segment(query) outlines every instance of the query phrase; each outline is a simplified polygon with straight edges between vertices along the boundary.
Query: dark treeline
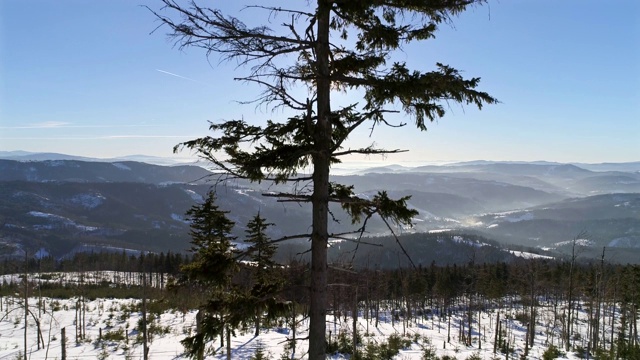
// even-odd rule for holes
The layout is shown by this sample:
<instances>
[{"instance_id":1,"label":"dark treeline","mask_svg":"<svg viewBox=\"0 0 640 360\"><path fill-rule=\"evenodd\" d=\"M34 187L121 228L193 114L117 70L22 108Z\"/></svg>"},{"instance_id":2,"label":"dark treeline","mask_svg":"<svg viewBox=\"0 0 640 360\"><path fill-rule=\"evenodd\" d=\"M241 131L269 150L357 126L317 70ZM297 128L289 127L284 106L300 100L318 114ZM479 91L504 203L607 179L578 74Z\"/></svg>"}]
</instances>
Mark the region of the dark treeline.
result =
<instances>
[{"instance_id":1,"label":"dark treeline","mask_svg":"<svg viewBox=\"0 0 640 360\"><path fill-rule=\"evenodd\" d=\"M437 266L435 262L430 265L396 269L356 269L334 265L330 267L330 283L329 290L334 299L339 293L351 292L332 285L340 284L344 287L359 287L359 298L376 298L388 300L399 298L410 298L422 306L441 308L459 305L460 300L471 295L490 300L511 297L530 298L533 285L535 298L566 300L570 295L577 299L588 299L597 295L611 301L635 303L640 302L640 265L624 265L595 262L576 262L547 259L522 259L518 261L476 264L472 261L462 265ZM24 260L12 259L3 260L0 267L0 274L63 272L113 271L124 272L141 272L164 273L178 278L181 274L181 267L191 261L190 255L169 252L132 255L121 253L77 253L71 259L57 260L51 257L29 259L26 268ZM307 264L293 260L281 267L281 278L287 280L288 287L305 287L307 283ZM302 304L305 300L304 291L293 291L297 295L291 299ZM241 274L234 277L240 282L246 277Z\"/></svg>"},{"instance_id":2,"label":"dark treeline","mask_svg":"<svg viewBox=\"0 0 640 360\"><path fill-rule=\"evenodd\" d=\"M123 252L92 252L90 253L77 253L67 259L60 260L50 256L39 258L41 259L32 258L28 260L26 269L24 259L12 258L3 260L0 266L0 274L22 273L26 271L30 273L103 271L138 272L153 272L179 275L181 266L190 261L190 256L182 253L142 253L134 255Z\"/></svg>"}]
</instances>

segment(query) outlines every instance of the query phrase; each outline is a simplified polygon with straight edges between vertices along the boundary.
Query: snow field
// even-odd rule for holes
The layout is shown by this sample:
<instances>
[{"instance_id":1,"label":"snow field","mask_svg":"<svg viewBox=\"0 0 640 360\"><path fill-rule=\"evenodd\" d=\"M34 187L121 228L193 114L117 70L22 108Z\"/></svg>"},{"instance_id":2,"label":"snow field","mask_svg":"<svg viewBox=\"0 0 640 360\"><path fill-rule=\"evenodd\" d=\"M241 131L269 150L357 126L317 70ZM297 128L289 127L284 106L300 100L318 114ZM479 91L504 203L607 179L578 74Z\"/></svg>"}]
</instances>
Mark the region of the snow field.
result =
<instances>
[{"instance_id":1,"label":"snow field","mask_svg":"<svg viewBox=\"0 0 640 360\"><path fill-rule=\"evenodd\" d=\"M66 328L67 345L66 349L67 359L142 359L142 345L139 339L138 323L141 317L139 309L140 299L99 299L86 302L84 319L86 326L85 339L75 340L76 309L79 299L57 299L43 298L39 308L37 298L30 298L27 334L28 359L61 359L61 329ZM366 320L361 308L357 327L364 344L385 342L390 335L395 334L417 340L411 347L401 351L394 359L421 359L424 346L432 346L439 356L447 355L463 360L475 354L484 359L505 358L505 354L493 354L493 343L497 310L475 312L472 335L472 346L465 346L458 340L460 323L464 323L464 310L451 317L451 342L447 343L448 318L428 315L403 321L402 316L393 321L389 311L382 313L377 328L373 319ZM149 327L153 328L149 346L149 359L186 359L180 341L195 329L195 310L165 312L150 323ZM3 297L0 312L0 359L16 359L24 350L24 307L22 298L12 297ZM249 359L260 346L271 359L280 359L287 339L291 338L292 330L282 327L262 329L260 336L254 337L252 328L237 331L232 340L232 359ZM553 325L554 316L550 304L538 308L539 313L534 347L530 350L528 359L540 359L551 341L559 347L559 328ZM516 314L522 312L522 307L501 311L503 329L517 351L509 357L515 359L523 353L526 326L515 320ZM333 340L341 332L345 332L351 339L353 319L349 316L334 317L330 314L327 318L327 329ZM586 312L580 309L576 331L581 339L586 338ZM216 354L206 359L225 359L226 355L218 340L210 345L216 350ZM296 359L304 358L307 347L306 341L298 341L295 355ZM302 321L298 327L296 337L303 340L307 335L308 322ZM36 318L40 319L43 344L38 351ZM348 355L335 354L327 356L331 359L349 359ZM579 359L576 355L569 352L565 359ZM112 339L118 332L123 339ZM99 342L100 332L106 340Z\"/></svg>"}]
</instances>

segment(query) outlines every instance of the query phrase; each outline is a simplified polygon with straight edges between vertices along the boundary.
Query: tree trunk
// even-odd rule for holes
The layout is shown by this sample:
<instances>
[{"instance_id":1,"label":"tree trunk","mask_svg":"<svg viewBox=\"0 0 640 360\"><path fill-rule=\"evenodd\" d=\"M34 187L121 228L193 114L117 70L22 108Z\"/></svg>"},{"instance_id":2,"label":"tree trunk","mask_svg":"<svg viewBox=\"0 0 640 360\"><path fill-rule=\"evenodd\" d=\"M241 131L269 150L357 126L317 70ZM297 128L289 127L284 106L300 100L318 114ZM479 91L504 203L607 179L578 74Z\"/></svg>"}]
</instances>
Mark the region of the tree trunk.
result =
<instances>
[{"instance_id":1,"label":"tree trunk","mask_svg":"<svg viewBox=\"0 0 640 360\"><path fill-rule=\"evenodd\" d=\"M497 314L495 331L494 338L494 343L493 354L495 355L497 351L498 342L500 330L500 313L498 310Z\"/></svg>"},{"instance_id":2,"label":"tree trunk","mask_svg":"<svg viewBox=\"0 0 640 360\"><path fill-rule=\"evenodd\" d=\"M314 134L315 150L313 157L314 168L313 175L312 216L311 275L309 347L309 360L325 360L326 305L327 301L327 254L328 232L328 210L330 151L332 144L332 131L330 119L331 113L330 100L329 59L329 41L330 5L322 0L318 0L317 20L318 26L318 44L316 49L317 61L317 121Z\"/></svg>"},{"instance_id":3,"label":"tree trunk","mask_svg":"<svg viewBox=\"0 0 640 360\"><path fill-rule=\"evenodd\" d=\"M79 336L80 316L79 318L80 307L79 309L80 303L80 299L76 300L75 313L75 328L74 326L75 334L75 341L78 345L80 340Z\"/></svg>"},{"instance_id":4,"label":"tree trunk","mask_svg":"<svg viewBox=\"0 0 640 360\"><path fill-rule=\"evenodd\" d=\"M24 285L25 283L24 292L24 360L27 360L27 347L28 319L28 272L27 268L28 264L28 258L26 250L25 252L25 264Z\"/></svg>"},{"instance_id":5,"label":"tree trunk","mask_svg":"<svg viewBox=\"0 0 640 360\"><path fill-rule=\"evenodd\" d=\"M355 297L353 311L352 315L353 325L353 335L352 333L353 339L353 359L356 359L357 353L357 328L358 306L358 300L357 298L358 294L358 290L356 285L355 290Z\"/></svg>"},{"instance_id":6,"label":"tree trunk","mask_svg":"<svg viewBox=\"0 0 640 360\"><path fill-rule=\"evenodd\" d=\"M227 360L231 360L231 346L230 342L231 338L231 330L229 326L227 326L226 329L226 347L227 345L226 352L226 356Z\"/></svg>"},{"instance_id":7,"label":"tree trunk","mask_svg":"<svg viewBox=\"0 0 640 360\"><path fill-rule=\"evenodd\" d=\"M451 325L451 314L449 310L448 315L448 320L447 337L447 342L450 343L451 339L450 335Z\"/></svg>"},{"instance_id":8,"label":"tree trunk","mask_svg":"<svg viewBox=\"0 0 640 360\"><path fill-rule=\"evenodd\" d=\"M82 321L81 336L83 340L86 339L86 299L84 293L81 297L82 301L82 306L81 311ZM85 290L83 285L83 287L83 293Z\"/></svg>"},{"instance_id":9,"label":"tree trunk","mask_svg":"<svg viewBox=\"0 0 640 360\"><path fill-rule=\"evenodd\" d=\"M204 314L202 310L199 310L196 315L196 332L201 334L202 330L202 326ZM196 360L204 360L204 346L200 346L197 351Z\"/></svg>"},{"instance_id":10,"label":"tree trunk","mask_svg":"<svg viewBox=\"0 0 640 360\"><path fill-rule=\"evenodd\" d=\"M379 316L380 300L378 299L376 299L375 308L375 327L378 328L379 322Z\"/></svg>"},{"instance_id":11,"label":"tree trunk","mask_svg":"<svg viewBox=\"0 0 640 360\"><path fill-rule=\"evenodd\" d=\"M611 328L610 337L610 348L611 352L613 352L614 346L614 333L615 325L614 327L615 321L616 306L615 297L615 292L612 298L612 306L611 304L612 310L610 320L610 330Z\"/></svg>"},{"instance_id":12,"label":"tree trunk","mask_svg":"<svg viewBox=\"0 0 640 360\"><path fill-rule=\"evenodd\" d=\"M62 328L61 331L61 360L66 360L66 332L65 328Z\"/></svg>"},{"instance_id":13,"label":"tree trunk","mask_svg":"<svg viewBox=\"0 0 640 360\"><path fill-rule=\"evenodd\" d=\"M146 360L148 359L148 344L147 323L146 300L146 278L143 272L143 285L142 308L142 324L143 346L143 359Z\"/></svg>"},{"instance_id":14,"label":"tree trunk","mask_svg":"<svg viewBox=\"0 0 640 360\"><path fill-rule=\"evenodd\" d=\"M472 344L471 339L472 341L472 317L473 313L472 312L472 303L473 305L472 299L472 295L469 295L469 300L467 312L468 326L468 330L467 328L468 333L466 341L466 346L471 346Z\"/></svg>"},{"instance_id":15,"label":"tree trunk","mask_svg":"<svg viewBox=\"0 0 640 360\"><path fill-rule=\"evenodd\" d=\"M254 336L257 337L259 336L260 330L260 318L261 320L260 314L260 310L256 310L255 323L255 329Z\"/></svg>"},{"instance_id":16,"label":"tree trunk","mask_svg":"<svg viewBox=\"0 0 640 360\"><path fill-rule=\"evenodd\" d=\"M481 315L481 311L479 306L477 317L478 325L478 349L482 350L482 338Z\"/></svg>"},{"instance_id":17,"label":"tree trunk","mask_svg":"<svg viewBox=\"0 0 640 360\"><path fill-rule=\"evenodd\" d=\"M296 329L297 325L296 320L296 315L295 304L296 303L292 304L292 321L291 325L292 335L292 358L295 353L296 351Z\"/></svg>"}]
</instances>

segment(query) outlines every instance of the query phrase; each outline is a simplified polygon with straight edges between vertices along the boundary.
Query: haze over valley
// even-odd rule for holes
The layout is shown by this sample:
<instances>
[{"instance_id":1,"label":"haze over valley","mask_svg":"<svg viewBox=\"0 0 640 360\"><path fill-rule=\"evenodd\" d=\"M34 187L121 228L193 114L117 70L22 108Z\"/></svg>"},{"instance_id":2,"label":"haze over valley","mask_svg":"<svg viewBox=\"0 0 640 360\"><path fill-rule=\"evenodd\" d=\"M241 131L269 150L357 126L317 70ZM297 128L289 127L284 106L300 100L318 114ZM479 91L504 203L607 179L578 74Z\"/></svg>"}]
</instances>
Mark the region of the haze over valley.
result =
<instances>
[{"instance_id":1,"label":"haze over valley","mask_svg":"<svg viewBox=\"0 0 640 360\"><path fill-rule=\"evenodd\" d=\"M640 162L608 164L565 164L545 162L504 162L477 161L413 167L394 165L366 169L341 167L345 175L334 176L334 181L353 185L358 194L366 197L384 189L391 197L411 196L408 205L419 212L411 227L391 227L404 246L415 250L411 253L413 262L427 265L434 261L439 264L464 263L471 253L481 254L486 261L510 261L518 250L545 256L561 257L567 254L574 239L582 235L580 257L595 258L607 247L607 260L621 263L638 262L640 258ZM22 256L24 250L64 258L80 251L186 252L189 248L189 221L184 212L201 201L218 177L201 166L180 164L164 166L123 159L103 161L87 158L80 160L60 154L29 154L3 153L0 162L0 250L3 257ZM247 222L258 212L274 224L269 235L274 239L294 234L304 234L309 232L310 208L303 204L279 202L265 195L283 190L282 185L268 186L241 181L233 181L217 187L216 192L221 207L236 224L234 231L241 247ZM365 256L384 266L398 265L397 256L401 249L392 238L387 224L372 218L362 236L383 246L361 246L353 258L354 242L334 240L329 252L333 261L362 263ZM339 208L332 208L331 232L338 234L358 229ZM282 242L278 255L282 259L304 256L306 239ZM347 236L355 240L361 234L353 233ZM464 250L450 251L462 245Z\"/></svg>"}]
</instances>

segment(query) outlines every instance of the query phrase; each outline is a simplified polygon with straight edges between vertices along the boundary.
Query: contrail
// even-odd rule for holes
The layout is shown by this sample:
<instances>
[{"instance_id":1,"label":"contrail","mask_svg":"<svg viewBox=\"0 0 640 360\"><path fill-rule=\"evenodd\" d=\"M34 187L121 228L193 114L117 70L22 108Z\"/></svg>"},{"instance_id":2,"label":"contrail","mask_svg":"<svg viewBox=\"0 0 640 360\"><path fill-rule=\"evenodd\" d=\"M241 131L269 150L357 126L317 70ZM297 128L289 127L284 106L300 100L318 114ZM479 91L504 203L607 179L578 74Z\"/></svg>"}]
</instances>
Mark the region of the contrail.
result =
<instances>
[{"instance_id":1,"label":"contrail","mask_svg":"<svg viewBox=\"0 0 640 360\"><path fill-rule=\"evenodd\" d=\"M206 83L190 78L176 74L166 71L160 69L156 69L156 71L172 76L187 80L205 85L207 85Z\"/></svg>"}]
</instances>

